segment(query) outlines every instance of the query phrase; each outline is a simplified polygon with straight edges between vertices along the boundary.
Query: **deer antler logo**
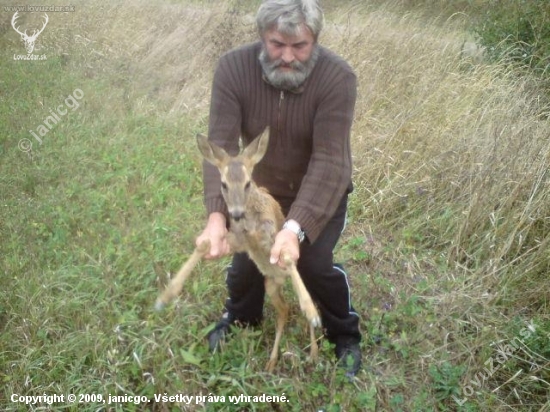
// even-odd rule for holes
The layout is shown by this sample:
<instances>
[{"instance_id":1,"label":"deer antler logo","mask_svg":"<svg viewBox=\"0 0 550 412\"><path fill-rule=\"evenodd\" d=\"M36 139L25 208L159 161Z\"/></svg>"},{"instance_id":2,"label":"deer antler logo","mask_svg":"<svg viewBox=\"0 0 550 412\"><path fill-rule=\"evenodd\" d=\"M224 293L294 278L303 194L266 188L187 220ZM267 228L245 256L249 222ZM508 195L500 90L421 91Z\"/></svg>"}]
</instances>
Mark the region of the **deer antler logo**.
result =
<instances>
[{"instance_id":1,"label":"deer antler logo","mask_svg":"<svg viewBox=\"0 0 550 412\"><path fill-rule=\"evenodd\" d=\"M16 25L16 20L18 17L18 12L16 12L12 18L11 24L15 31L21 35L21 39L24 41L27 52L30 55L33 51L35 46L35 42L39 34L43 31L47 24L49 20L48 16L45 12L44 18L45 18L42 28L38 30L36 29L33 30L33 34L31 36L27 35L27 31L21 32Z\"/></svg>"}]
</instances>

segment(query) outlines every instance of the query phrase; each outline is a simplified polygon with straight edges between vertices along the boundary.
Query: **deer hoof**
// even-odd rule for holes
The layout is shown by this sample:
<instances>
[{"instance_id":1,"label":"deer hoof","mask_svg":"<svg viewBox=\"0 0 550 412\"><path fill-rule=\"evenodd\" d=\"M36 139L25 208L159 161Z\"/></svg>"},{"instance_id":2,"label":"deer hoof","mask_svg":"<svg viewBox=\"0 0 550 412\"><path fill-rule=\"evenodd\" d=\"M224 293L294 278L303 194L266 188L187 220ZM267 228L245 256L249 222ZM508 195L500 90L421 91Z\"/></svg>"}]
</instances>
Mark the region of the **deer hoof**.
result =
<instances>
[{"instance_id":1,"label":"deer hoof","mask_svg":"<svg viewBox=\"0 0 550 412\"><path fill-rule=\"evenodd\" d=\"M160 299L157 299L157 300L154 307L156 311L161 311L165 308L166 304Z\"/></svg>"},{"instance_id":2,"label":"deer hoof","mask_svg":"<svg viewBox=\"0 0 550 412\"><path fill-rule=\"evenodd\" d=\"M321 319L313 303L309 304L311 305L307 305L302 309L310 323L313 327L320 327L321 325Z\"/></svg>"},{"instance_id":3,"label":"deer hoof","mask_svg":"<svg viewBox=\"0 0 550 412\"><path fill-rule=\"evenodd\" d=\"M319 316L317 315L309 320L311 321L310 322L313 327L320 327L321 325L321 320Z\"/></svg>"}]
</instances>

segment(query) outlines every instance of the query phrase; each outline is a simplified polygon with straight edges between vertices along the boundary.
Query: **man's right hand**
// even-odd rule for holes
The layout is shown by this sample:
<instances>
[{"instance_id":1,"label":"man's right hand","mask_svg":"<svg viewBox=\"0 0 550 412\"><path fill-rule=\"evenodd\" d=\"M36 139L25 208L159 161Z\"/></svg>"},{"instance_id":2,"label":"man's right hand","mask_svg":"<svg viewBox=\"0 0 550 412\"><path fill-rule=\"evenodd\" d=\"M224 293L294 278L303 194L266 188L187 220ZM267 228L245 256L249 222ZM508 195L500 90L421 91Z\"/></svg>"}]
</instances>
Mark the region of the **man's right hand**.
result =
<instances>
[{"instance_id":1,"label":"man's right hand","mask_svg":"<svg viewBox=\"0 0 550 412\"><path fill-rule=\"evenodd\" d=\"M196 246L200 245L204 240L209 240L211 245L210 250L204 257L207 259L213 259L221 257L230 253L230 248L227 239L227 235L228 231L226 225L226 217L221 213L215 212L210 214L205 228L201 234L196 238Z\"/></svg>"}]
</instances>

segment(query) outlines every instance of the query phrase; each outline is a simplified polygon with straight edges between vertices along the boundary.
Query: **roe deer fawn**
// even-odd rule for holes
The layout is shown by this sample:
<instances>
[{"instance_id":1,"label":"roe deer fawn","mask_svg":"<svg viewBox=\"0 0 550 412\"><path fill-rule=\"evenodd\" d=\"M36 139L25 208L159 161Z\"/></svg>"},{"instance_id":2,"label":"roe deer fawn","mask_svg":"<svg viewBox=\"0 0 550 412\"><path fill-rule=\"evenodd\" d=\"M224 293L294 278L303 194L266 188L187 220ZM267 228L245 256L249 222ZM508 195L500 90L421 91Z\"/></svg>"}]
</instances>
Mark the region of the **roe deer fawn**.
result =
<instances>
[{"instance_id":1,"label":"roe deer fawn","mask_svg":"<svg viewBox=\"0 0 550 412\"><path fill-rule=\"evenodd\" d=\"M265 278L265 290L275 308L277 313L275 342L268 362L266 366L267 371L272 372L278 359L278 349L284 327L287 321L289 309L281 294L285 278L290 277L301 308L309 322L310 336L310 356L314 361L317 357L318 348L313 327L322 325L319 314L298 272L294 261L283 251L282 258L285 268L269 262L270 252L275 236L282 227L284 218L280 205L265 189L257 186L251 178L254 166L262 159L267 149L269 137L268 128L264 133L252 141L238 156L231 157L223 149L208 141L206 137L201 135L197 136L198 146L204 158L219 169L222 185L222 194L227 205L230 218L230 225L227 239L232 252L246 252L256 265ZM156 308L161 309L181 292L184 283L197 263L210 249L209 241L205 241L196 248L191 256L157 299Z\"/></svg>"}]
</instances>

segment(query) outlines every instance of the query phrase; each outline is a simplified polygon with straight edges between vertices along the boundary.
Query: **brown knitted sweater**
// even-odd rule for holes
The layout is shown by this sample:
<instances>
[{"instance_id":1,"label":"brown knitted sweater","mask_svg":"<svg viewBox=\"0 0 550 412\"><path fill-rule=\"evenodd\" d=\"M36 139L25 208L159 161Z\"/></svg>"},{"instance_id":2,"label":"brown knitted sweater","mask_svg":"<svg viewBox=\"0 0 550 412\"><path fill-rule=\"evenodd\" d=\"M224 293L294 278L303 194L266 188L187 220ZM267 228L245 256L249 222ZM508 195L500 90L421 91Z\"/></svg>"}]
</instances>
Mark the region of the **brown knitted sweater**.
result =
<instances>
[{"instance_id":1,"label":"brown knitted sweater","mask_svg":"<svg viewBox=\"0 0 550 412\"><path fill-rule=\"evenodd\" d=\"M264 80L258 58L261 48L261 42L255 42L230 51L221 57L214 75L209 123L209 139L232 154L238 153L240 135L245 146L263 131L267 125L271 128L268 152L255 168L253 177L257 184L264 187L282 204L288 219L294 219L302 226L310 242L314 242L336 209L344 193L352 191L351 176L350 131L356 97L356 77L348 64L335 54L320 46L320 54L316 66L299 91L291 92L278 90ZM203 165L205 202L207 212L227 212L220 190L220 179L218 169L204 161Z\"/></svg>"}]
</instances>

